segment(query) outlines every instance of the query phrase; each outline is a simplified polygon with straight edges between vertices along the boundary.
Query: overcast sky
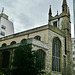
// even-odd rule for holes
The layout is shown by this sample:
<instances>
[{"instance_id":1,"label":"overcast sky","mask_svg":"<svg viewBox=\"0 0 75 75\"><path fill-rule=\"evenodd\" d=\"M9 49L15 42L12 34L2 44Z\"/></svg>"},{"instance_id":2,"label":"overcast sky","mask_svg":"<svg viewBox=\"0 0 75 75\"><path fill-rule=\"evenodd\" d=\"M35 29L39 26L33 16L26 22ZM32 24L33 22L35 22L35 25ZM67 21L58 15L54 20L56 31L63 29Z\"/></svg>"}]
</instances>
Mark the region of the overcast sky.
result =
<instances>
[{"instance_id":1,"label":"overcast sky","mask_svg":"<svg viewBox=\"0 0 75 75\"><path fill-rule=\"evenodd\" d=\"M9 20L13 22L14 23L14 27L15 33L30 29L32 29L32 28L40 26L45 25L48 23L48 15L50 4L52 7L52 14L55 15L56 15L58 9L59 15L61 13L62 9L62 4L63 0L0 0L0 13L2 11L2 7L4 7L4 13L8 15L9 16ZM74 36L73 29L74 28L73 25L73 1L71 0L67 0L67 3L70 8L71 18L71 23L72 37Z\"/></svg>"}]
</instances>

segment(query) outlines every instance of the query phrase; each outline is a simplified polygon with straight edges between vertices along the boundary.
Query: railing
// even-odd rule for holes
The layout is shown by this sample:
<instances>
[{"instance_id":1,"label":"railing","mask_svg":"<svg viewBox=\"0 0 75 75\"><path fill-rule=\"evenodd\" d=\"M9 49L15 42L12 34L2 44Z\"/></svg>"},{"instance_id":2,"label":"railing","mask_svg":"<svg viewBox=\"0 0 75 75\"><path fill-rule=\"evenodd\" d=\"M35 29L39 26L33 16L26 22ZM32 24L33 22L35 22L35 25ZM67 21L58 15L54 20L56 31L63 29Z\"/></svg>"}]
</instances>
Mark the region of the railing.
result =
<instances>
[{"instance_id":1,"label":"railing","mask_svg":"<svg viewBox=\"0 0 75 75\"><path fill-rule=\"evenodd\" d=\"M48 49L48 44L44 42L31 38L27 40L28 44L30 44L41 47L47 49Z\"/></svg>"}]
</instances>

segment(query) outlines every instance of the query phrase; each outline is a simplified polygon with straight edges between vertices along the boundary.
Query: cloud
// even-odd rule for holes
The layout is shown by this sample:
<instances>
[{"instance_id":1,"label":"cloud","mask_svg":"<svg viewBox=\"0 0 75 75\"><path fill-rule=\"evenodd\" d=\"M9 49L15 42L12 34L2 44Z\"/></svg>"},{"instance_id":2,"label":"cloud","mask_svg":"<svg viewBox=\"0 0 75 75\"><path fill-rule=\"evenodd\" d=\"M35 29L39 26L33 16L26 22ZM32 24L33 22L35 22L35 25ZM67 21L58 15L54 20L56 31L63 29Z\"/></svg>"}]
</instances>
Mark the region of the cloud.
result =
<instances>
[{"instance_id":1,"label":"cloud","mask_svg":"<svg viewBox=\"0 0 75 75\"><path fill-rule=\"evenodd\" d=\"M2 4L4 6L9 7L13 7L13 4L17 1L15 0L0 0L0 4Z\"/></svg>"},{"instance_id":2,"label":"cloud","mask_svg":"<svg viewBox=\"0 0 75 75\"><path fill-rule=\"evenodd\" d=\"M52 12L53 16L56 15L58 9L59 13L60 14L62 10L62 1L64 0L0 0L0 5L1 9L3 7L5 7L5 9L4 13L8 15L9 16L9 20L11 20L14 24L15 29L15 33L18 32L19 32L29 29L43 25L47 24L48 22L48 16L49 10L49 6L52 5ZM71 19L73 23L73 17L72 13L73 15L72 7L73 3L72 5L72 0L67 0L69 7L70 5L71 16L72 14Z\"/></svg>"}]
</instances>

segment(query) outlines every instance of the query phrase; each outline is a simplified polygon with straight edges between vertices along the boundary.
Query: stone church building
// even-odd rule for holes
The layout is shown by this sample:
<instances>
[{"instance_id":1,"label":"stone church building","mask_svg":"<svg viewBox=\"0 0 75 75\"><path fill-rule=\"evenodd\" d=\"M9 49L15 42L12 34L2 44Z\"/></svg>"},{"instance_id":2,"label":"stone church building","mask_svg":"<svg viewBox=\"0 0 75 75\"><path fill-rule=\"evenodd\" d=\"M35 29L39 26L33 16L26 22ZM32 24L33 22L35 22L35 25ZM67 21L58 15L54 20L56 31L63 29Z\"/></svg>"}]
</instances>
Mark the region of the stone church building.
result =
<instances>
[{"instance_id":1,"label":"stone church building","mask_svg":"<svg viewBox=\"0 0 75 75\"><path fill-rule=\"evenodd\" d=\"M62 7L62 13L58 14L58 11L57 14L54 16L52 16L52 10L50 5L49 14L49 18L48 23L49 24L45 25L35 28L25 31L11 35L1 38L0 39L0 71L5 71L6 73L9 68L13 69L12 68L12 64L11 66L10 62L13 61L14 54L15 50L15 48L19 46L20 42L26 39L27 39L27 42L32 45L33 50L38 50L40 53L41 59L44 59L40 61L43 61L45 67L43 71L47 74L44 75L72 75L72 65L71 48L71 27L70 14L68 6L66 0L63 0Z\"/></svg>"}]
</instances>

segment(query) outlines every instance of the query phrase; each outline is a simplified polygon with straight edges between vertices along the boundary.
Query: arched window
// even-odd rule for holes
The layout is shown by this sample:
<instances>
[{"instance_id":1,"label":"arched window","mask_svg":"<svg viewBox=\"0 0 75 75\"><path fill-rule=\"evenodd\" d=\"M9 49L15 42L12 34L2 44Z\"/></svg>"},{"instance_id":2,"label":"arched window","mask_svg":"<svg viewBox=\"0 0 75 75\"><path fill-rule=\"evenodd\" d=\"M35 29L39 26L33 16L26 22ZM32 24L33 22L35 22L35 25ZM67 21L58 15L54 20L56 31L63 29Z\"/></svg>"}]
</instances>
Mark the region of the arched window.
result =
<instances>
[{"instance_id":1,"label":"arched window","mask_svg":"<svg viewBox=\"0 0 75 75\"><path fill-rule=\"evenodd\" d=\"M45 67L45 52L42 50L37 50L37 54L36 61L38 65L40 63L41 68L44 69Z\"/></svg>"},{"instance_id":2,"label":"arched window","mask_svg":"<svg viewBox=\"0 0 75 75\"><path fill-rule=\"evenodd\" d=\"M27 41L27 39L23 39L22 38L21 43L26 43Z\"/></svg>"},{"instance_id":3,"label":"arched window","mask_svg":"<svg viewBox=\"0 0 75 75\"><path fill-rule=\"evenodd\" d=\"M60 56L61 44L60 40L58 38L54 38L53 40L53 44L52 57L52 71L55 71L60 72L60 63L61 57Z\"/></svg>"},{"instance_id":4,"label":"arched window","mask_svg":"<svg viewBox=\"0 0 75 75\"><path fill-rule=\"evenodd\" d=\"M11 44L11 45L16 44L16 41L12 41Z\"/></svg>"},{"instance_id":5,"label":"arched window","mask_svg":"<svg viewBox=\"0 0 75 75\"><path fill-rule=\"evenodd\" d=\"M41 37L39 36L35 36L34 39L41 41Z\"/></svg>"},{"instance_id":6,"label":"arched window","mask_svg":"<svg viewBox=\"0 0 75 75\"><path fill-rule=\"evenodd\" d=\"M9 67L9 63L10 53L9 51L4 51L2 54L2 59L3 57L2 64L2 68L8 68Z\"/></svg>"},{"instance_id":7,"label":"arched window","mask_svg":"<svg viewBox=\"0 0 75 75\"><path fill-rule=\"evenodd\" d=\"M3 43L2 46L3 47L7 46L7 44L5 43Z\"/></svg>"}]
</instances>

